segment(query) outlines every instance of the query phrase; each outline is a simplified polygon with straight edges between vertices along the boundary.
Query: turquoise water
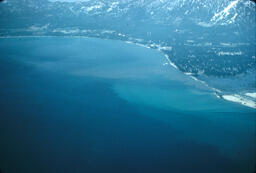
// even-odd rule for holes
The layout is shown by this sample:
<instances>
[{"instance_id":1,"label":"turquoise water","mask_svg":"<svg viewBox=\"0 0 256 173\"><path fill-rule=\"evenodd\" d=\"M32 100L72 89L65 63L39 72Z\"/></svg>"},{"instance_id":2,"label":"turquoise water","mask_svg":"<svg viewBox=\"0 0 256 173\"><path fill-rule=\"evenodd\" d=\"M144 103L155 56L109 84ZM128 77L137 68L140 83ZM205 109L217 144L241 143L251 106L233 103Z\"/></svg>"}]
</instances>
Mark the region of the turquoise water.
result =
<instances>
[{"instance_id":1,"label":"turquoise water","mask_svg":"<svg viewBox=\"0 0 256 173\"><path fill-rule=\"evenodd\" d=\"M0 39L0 48L1 52L0 63L0 135L1 139L0 150L0 167L3 172L86 172L90 173L99 172L140 172L181 173L185 172L208 173L216 173L253 172L255 168L255 110L217 98L210 88L174 69L160 52L124 42L89 38L63 38L51 37L45 38L35 37L27 38L10 38Z\"/></svg>"}]
</instances>

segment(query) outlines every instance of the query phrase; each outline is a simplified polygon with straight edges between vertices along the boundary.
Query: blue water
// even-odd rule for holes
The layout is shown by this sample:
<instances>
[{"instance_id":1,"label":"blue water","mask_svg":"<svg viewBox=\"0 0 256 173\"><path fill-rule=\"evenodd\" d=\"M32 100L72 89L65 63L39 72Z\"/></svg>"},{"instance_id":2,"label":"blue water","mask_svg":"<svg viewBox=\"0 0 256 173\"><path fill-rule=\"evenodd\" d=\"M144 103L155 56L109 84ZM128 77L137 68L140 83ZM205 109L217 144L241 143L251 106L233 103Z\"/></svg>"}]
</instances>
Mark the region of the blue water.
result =
<instances>
[{"instance_id":1,"label":"blue water","mask_svg":"<svg viewBox=\"0 0 256 173\"><path fill-rule=\"evenodd\" d=\"M18 38L0 39L0 139L0 167L2 172L13 173L22 172L31 173L50 172L127 173L145 172L150 173L184 173L188 172L201 173L249 173L255 170L255 156L256 152L255 139L255 110L238 104L225 101L216 97L211 89L201 83L194 80L166 64L168 62L161 52L122 42L89 38L59 38L55 37L43 38Z\"/></svg>"}]
</instances>

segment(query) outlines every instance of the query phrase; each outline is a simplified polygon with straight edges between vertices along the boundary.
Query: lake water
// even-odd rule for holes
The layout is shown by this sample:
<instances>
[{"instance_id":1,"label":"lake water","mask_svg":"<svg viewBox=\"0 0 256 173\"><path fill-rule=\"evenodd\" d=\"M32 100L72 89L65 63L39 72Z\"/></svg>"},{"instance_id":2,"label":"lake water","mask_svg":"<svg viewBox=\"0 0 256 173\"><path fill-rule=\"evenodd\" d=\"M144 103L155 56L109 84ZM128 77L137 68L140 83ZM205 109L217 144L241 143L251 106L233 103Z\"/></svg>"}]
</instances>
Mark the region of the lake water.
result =
<instances>
[{"instance_id":1,"label":"lake water","mask_svg":"<svg viewBox=\"0 0 256 173\"><path fill-rule=\"evenodd\" d=\"M185 173L189 172L204 173L249 173L254 171L256 151L255 140L255 110L244 106L217 98L210 88L171 67L161 52L125 42L87 38L28 37L18 38L0 38L0 139L0 168L3 173L15 173L19 172L34 173L56 172L117 173Z\"/></svg>"}]
</instances>

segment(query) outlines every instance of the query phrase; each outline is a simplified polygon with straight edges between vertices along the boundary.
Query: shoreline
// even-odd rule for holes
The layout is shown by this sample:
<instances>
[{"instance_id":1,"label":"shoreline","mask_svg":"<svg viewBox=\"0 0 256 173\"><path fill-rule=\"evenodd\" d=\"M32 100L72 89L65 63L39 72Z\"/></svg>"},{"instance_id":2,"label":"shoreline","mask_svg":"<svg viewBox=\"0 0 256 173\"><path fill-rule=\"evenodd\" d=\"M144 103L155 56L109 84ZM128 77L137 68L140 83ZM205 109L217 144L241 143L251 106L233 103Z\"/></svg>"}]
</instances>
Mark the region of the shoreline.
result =
<instances>
[{"instance_id":1,"label":"shoreline","mask_svg":"<svg viewBox=\"0 0 256 173\"><path fill-rule=\"evenodd\" d=\"M162 50L169 50L173 49L171 47L163 46L154 43L149 45L148 44L144 44L136 41L141 39L135 39L133 38L134 41L129 40L125 40L106 38L102 38L94 36L54 36L44 35L46 36L40 35L32 35L28 36L0 36L0 39L8 39L29 38L63 38L72 39L70 38L79 39L86 39L90 38L104 40L119 41L128 44L132 44L141 47L145 48L159 51L165 58L165 59L169 62L162 65L168 65L168 64L174 69L189 77L193 80L200 83L213 92L213 94L216 98L224 100L230 102L236 103L240 105L245 106L252 109L256 109L256 102L254 101L255 97L255 93L253 91L252 93L246 92L245 95L253 99L251 101L249 98L245 98L241 95L237 93L231 94L223 93L220 90L210 86L205 82L196 78L192 73L183 72L179 70L179 69L171 60L168 54L167 54Z\"/></svg>"}]
</instances>

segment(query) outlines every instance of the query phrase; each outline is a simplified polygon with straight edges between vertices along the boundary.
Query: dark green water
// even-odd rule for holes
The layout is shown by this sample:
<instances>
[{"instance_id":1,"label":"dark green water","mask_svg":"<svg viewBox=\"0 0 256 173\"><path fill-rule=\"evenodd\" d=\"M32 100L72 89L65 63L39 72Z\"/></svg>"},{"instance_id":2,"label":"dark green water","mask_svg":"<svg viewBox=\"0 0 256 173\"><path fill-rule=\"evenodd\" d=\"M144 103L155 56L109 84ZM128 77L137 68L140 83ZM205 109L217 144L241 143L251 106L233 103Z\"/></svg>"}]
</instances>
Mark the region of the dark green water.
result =
<instances>
[{"instance_id":1,"label":"dark green water","mask_svg":"<svg viewBox=\"0 0 256 173\"><path fill-rule=\"evenodd\" d=\"M46 172L127 173L145 172L150 173L185 173L189 172L200 173L249 173L255 170L255 110L216 98L208 88L177 71L168 65L164 65L167 61L160 52L121 42L88 38L53 38L18 38L0 39L0 168L3 173L41 173Z\"/></svg>"}]
</instances>

